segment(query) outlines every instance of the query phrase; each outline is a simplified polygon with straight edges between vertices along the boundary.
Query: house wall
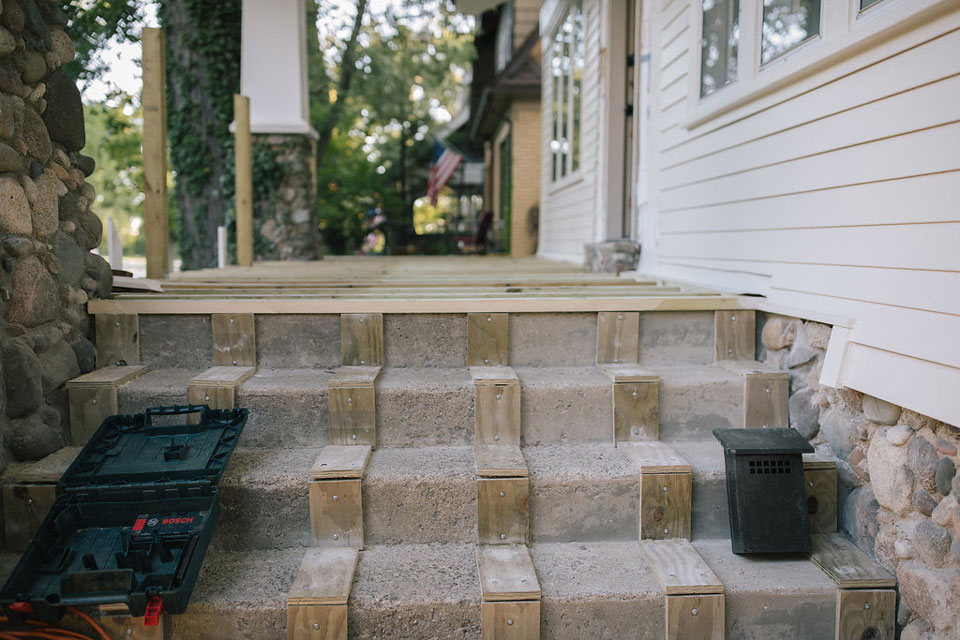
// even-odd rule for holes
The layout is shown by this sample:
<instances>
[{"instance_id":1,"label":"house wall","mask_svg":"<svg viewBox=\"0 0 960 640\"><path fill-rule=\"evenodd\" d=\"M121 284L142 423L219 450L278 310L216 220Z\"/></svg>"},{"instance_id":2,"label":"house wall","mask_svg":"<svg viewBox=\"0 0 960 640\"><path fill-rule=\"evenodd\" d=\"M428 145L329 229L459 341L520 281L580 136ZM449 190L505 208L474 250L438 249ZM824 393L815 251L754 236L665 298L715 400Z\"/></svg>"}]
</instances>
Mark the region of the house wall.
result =
<instances>
[{"instance_id":1,"label":"house wall","mask_svg":"<svg viewBox=\"0 0 960 640\"><path fill-rule=\"evenodd\" d=\"M515 100L512 106L512 186L511 255L518 256L533 255L537 249L538 210L540 195L541 151L540 145L541 127L541 105L538 99L532 100Z\"/></svg>"},{"instance_id":2,"label":"house wall","mask_svg":"<svg viewBox=\"0 0 960 640\"><path fill-rule=\"evenodd\" d=\"M599 240L596 201L601 130L600 126L602 103L600 98L602 61L600 37L601 33L601 0L584 0L583 5L585 24L585 55L581 107L581 153L579 170L554 183L551 179L552 156L549 144L552 138L552 109L553 93L551 69L553 32L545 20L541 19L542 61L541 122L541 217L538 253L542 257L580 263L584 255L584 244ZM552 2L544 5L543 15L555 12L563 14L565 2Z\"/></svg>"},{"instance_id":3,"label":"house wall","mask_svg":"<svg viewBox=\"0 0 960 640\"><path fill-rule=\"evenodd\" d=\"M652 36L651 156L648 160L650 193L640 224L647 230L640 269L661 276L731 291L765 294L765 307L804 317L819 317L848 328L838 333L825 380L833 385L853 388L960 426L960 404L954 399L960 380L960 209L960 10L955 2L884 1L864 24L855 23L847 34L825 33L819 54L814 46L752 76L743 67L751 43L741 41L741 82L758 92L747 96L734 84L703 100L698 100L700 11L697 1L671 0L646 3L645 21ZM827 4L832 12L843 3Z\"/></svg>"},{"instance_id":4,"label":"house wall","mask_svg":"<svg viewBox=\"0 0 960 640\"><path fill-rule=\"evenodd\" d=\"M538 23L541 0L514 0L514 16L513 39L513 46L514 50L518 49L528 35L536 29Z\"/></svg>"}]
</instances>

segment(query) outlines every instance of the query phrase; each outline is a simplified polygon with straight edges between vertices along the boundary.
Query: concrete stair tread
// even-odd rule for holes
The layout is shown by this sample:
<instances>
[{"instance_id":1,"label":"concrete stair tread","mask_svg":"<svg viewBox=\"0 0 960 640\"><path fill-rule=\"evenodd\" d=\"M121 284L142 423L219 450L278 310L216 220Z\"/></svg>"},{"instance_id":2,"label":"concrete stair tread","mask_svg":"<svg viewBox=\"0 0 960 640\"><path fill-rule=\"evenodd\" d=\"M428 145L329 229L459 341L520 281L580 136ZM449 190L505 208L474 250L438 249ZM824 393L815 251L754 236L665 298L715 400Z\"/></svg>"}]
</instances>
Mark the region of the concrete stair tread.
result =
<instances>
[{"instance_id":1,"label":"concrete stair tread","mask_svg":"<svg viewBox=\"0 0 960 640\"><path fill-rule=\"evenodd\" d=\"M370 546L361 552L350 597L350 604L361 604L366 607L394 607L442 602L467 603L479 603L481 596L475 556L475 545L467 543L452 544L411 544Z\"/></svg>"},{"instance_id":2,"label":"concrete stair tread","mask_svg":"<svg viewBox=\"0 0 960 640\"><path fill-rule=\"evenodd\" d=\"M474 453L472 446L427 446L425 447L387 447L374 450L370 459L364 478L364 485L370 487L398 480L408 481L412 480L420 485L435 481L464 481L473 482L475 478Z\"/></svg>"},{"instance_id":3,"label":"concrete stair tread","mask_svg":"<svg viewBox=\"0 0 960 640\"><path fill-rule=\"evenodd\" d=\"M467 389L472 391L473 381L468 367L448 368L426 367L384 367L377 382L377 391L388 391L399 388L404 389L414 386L420 388L425 392L440 392Z\"/></svg>"},{"instance_id":4,"label":"concrete stair tread","mask_svg":"<svg viewBox=\"0 0 960 640\"><path fill-rule=\"evenodd\" d=\"M775 593L779 594L819 592L833 596L837 585L805 554L781 554L742 555L732 554L729 540L702 540L691 543L724 585L724 592L729 596L733 594L744 594Z\"/></svg>"},{"instance_id":5,"label":"concrete stair tread","mask_svg":"<svg viewBox=\"0 0 960 640\"><path fill-rule=\"evenodd\" d=\"M662 593L653 573L643 560L636 541L607 541L552 543L538 543L530 546L531 553L544 600L569 600L601 598L630 599L640 597L660 597Z\"/></svg>"},{"instance_id":6,"label":"concrete stair tread","mask_svg":"<svg viewBox=\"0 0 960 640\"><path fill-rule=\"evenodd\" d=\"M221 487L256 484L267 488L272 487L287 486L292 483L304 490L312 466L323 447L284 448L238 447L233 453L220 482Z\"/></svg>"},{"instance_id":7,"label":"concrete stair tread","mask_svg":"<svg viewBox=\"0 0 960 640\"><path fill-rule=\"evenodd\" d=\"M554 482L602 478L639 478L639 470L611 443L570 443L572 444L520 447L527 463L531 479L534 483L547 481Z\"/></svg>"},{"instance_id":8,"label":"concrete stair tread","mask_svg":"<svg viewBox=\"0 0 960 640\"><path fill-rule=\"evenodd\" d=\"M709 440L695 440L685 441L681 440L664 442L690 464L695 480L718 480L725 481L725 464L723 447L711 436Z\"/></svg>"}]
</instances>

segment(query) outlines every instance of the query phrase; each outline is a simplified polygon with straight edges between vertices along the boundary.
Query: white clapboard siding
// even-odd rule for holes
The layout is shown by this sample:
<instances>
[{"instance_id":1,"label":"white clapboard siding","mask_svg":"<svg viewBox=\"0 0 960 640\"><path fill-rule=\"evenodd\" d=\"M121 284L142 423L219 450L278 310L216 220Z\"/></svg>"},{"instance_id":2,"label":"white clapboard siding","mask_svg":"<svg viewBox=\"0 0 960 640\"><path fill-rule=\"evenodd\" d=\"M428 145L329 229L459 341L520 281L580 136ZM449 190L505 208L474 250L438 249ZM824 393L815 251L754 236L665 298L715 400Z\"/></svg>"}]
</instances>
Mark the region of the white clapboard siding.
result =
<instances>
[{"instance_id":1,"label":"white clapboard siding","mask_svg":"<svg viewBox=\"0 0 960 640\"><path fill-rule=\"evenodd\" d=\"M960 405L954 398L960 383L960 8L941 13L932 22L918 23L871 44L884 52L879 59L865 47L838 63L843 73L825 68L694 128L684 128L696 108L689 95L700 15L699 3L674 0L644 12L653 32L651 123L650 210L659 212L657 243L645 243L644 252L655 252L656 275L734 292L765 294L764 306L819 317L843 318L850 331L840 368L839 383L960 426Z\"/></svg>"}]
</instances>

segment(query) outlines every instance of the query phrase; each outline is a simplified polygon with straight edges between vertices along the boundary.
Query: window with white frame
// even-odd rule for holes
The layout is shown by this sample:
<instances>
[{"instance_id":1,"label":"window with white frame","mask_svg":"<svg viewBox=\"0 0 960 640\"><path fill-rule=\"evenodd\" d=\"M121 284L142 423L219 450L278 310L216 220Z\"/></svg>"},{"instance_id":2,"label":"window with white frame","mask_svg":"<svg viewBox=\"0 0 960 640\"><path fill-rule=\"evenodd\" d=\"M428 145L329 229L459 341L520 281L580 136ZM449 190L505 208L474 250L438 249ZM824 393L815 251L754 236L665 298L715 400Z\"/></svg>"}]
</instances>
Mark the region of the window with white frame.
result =
<instances>
[{"instance_id":1,"label":"window with white frame","mask_svg":"<svg viewBox=\"0 0 960 640\"><path fill-rule=\"evenodd\" d=\"M569 9L551 44L550 69L552 81L552 138L550 144L552 159L552 181L557 181L573 173L580 167L581 100L584 65L584 21L581 0L577 0Z\"/></svg>"},{"instance_id":2,"label":"window with white frame","mask_svg":"<svg viewBox=\"0 0 960 640\"><path fill-rule=\"evenodd\" d=\"M739 41L739 0L703 0L702 5L701 72L700 96L704 97L731 83L735 82L737 77L737 61Z\"/></svg>"},{"instance_id":3,"label":"window with white frame","mask_svg":"<svg viewBox=\"0 0 960 640\"><path fill-rule=\"evenodd\" d=\"M821 0L763 0L762 36L761 41L761 65L766 63L812 38L820 34Z\"/></svg>"}]
</instances>

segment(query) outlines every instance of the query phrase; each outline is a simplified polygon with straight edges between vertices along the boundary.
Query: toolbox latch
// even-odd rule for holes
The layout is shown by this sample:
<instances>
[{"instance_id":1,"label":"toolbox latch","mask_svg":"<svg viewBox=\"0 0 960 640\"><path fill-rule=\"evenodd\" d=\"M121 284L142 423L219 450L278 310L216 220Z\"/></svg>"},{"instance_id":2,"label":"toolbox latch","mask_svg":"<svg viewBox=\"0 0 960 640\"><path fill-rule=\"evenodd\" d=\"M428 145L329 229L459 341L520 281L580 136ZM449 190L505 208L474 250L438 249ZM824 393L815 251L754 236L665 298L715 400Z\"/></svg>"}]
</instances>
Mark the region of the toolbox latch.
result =
<instances>
[{"instance_id":1,"label":"toolbox latch","mask_svg":"<svg viewBox=\"0 0 960 640\"><path fill-rule=\"evenodd\" d=\"M144 615L144 626L155 626L159 624L163 605L162 600L160 596L152 596L148 601Z\"/></svg>"}]
</instances>

